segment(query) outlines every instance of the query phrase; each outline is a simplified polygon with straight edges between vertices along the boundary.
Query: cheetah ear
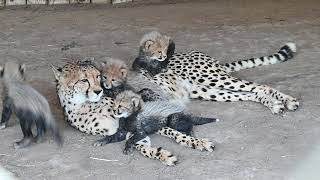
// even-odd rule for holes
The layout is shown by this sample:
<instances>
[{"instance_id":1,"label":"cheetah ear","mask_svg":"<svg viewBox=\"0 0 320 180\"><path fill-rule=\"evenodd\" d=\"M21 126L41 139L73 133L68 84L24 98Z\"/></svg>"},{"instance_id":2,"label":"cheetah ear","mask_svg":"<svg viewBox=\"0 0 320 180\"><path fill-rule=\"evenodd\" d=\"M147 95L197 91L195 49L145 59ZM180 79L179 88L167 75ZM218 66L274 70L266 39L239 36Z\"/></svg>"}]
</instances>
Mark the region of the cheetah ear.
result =
<instances>
[{"instance_id":1,"label":"cheetah ear","mask_svg":"<svg viewBox=\"0 0 320 180\"><path fill-rule=\"evenodd\" d=\"M153 42L155 41L149 40L145 42L145 47L148 51L150 47L150 46L155 43Z\"/></svg>"},{"instance_id":2,"label":"cheetah ear","mask_svg":"<svg viewBox=\"0 0 320 180\"><path fill-rule=\"evenodd\" d=\"M26 68L25 64L19 64L19 70L22 75L25 73Z\"/></svg>"},{"instance_id":3,"label":"cheetah ear","mask_svg":"<svg viewBox=\"0 0 320 180\"><path fill-rule=\"evenodd\" d=\"M120 72L123 78L126 78L127 76L127 72L128 74L127 69L128 68L122 68L121 67Z\"/></svg>"},{"instance_id":4,"label":"cheetah ear","mask_svg":"<svg viewBox=\"0 0 320 180\"><path fill-rule=\"evenodd\" d=\"M137 97L133 97L131 101L132 101L132 103L135 108L135 109L139 109L141 107L141 103L143 103L139 100L141 99Z\"/></svg>"},{"instance_id":5,"label":"cheetah ear","mask_svg":"<svg viewBox=\"0 0 320 180\"><path fill-rule=\"evenodd\" d=\"M4 71L4 67L0 65L0 77L3 77Z\"/></svg>"},{"instance_id":6,"label":"cheetah ear","mask_svg":"<svg viewBox=\"0 0 320 180\"><path fill-rule=\"evenodd\" d=\"M51 65L51 68L55 76L55 79L59 81L60 78L62 74L62 68L61 67L57 67L53 65Z\"/></svg>"}]
</instances>

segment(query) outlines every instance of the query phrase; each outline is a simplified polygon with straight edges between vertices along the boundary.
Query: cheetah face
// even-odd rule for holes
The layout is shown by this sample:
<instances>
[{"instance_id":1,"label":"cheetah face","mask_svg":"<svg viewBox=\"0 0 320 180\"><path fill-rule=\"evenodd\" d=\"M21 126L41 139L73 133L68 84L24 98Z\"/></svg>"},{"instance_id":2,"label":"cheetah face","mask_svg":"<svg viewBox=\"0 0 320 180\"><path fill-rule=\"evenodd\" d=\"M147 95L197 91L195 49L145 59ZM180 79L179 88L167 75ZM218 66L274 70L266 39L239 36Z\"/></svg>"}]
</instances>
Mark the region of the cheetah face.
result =
<instances>
[{"instance_id":1,"label":"cheetah face","mask_svg":"<svg viewBox=\"0 0 320 180\"><path fill-rule=\"evenodd\" d=\"M143 43L143 47L142 47L144 51L146 56L147 56L152 60L162 61L166 60L167 56L167 52L169 45L170 39L168 36L164 36L160 35L151 40L147 40Z\"/></svg>"},{"instance_id":2,"label":"cheetah face","mask_svg":"<svg viewBox=\"0 0 320 180\"><path fill-rule=\"evenodd\" d=\"M114 102L113 110L116 118L126 118L135 113L139 111L140 111L143 102L141 96L137 94L132 91L125 91L119 94L118 94Z\"/></svg>"},{"instance_id":3,"label":"cheetah face","mask_svg":"<svg viewBox=\"0 0 320 180\"><path fill-rule=\"evenodd\" d=\"M102 77L102 86L106 89L110 89L123 85L126 81L127 77L128 69L126 65L123 61L114 59L110 59L107 61L102 63L101 73Z\"/></svg>"},{"instance_id":4,"label":"cheetah face","mask_svg":"<svg viewBox=\"0 0 320 180\"><path fill-rule=\"evenodd\" d=\"M76 104L81 104L87 101L92 102L98 102L103 94L103 91L100 85L100 73L90 62L84 61L86 62L69 63L62 68L53 68L54 73L58 84L58 91L60 99L62 98L61 95L71 103Z\"/></svg>"}]
</instances>

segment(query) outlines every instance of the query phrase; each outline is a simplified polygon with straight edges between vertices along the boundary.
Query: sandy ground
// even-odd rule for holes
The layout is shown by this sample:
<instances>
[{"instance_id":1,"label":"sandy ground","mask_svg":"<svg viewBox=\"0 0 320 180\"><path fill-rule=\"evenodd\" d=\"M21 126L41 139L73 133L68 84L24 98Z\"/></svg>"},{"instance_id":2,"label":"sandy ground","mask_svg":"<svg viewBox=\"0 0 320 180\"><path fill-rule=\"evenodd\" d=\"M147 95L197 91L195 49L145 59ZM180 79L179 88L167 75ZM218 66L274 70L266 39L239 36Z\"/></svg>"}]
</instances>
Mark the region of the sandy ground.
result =
<instances>
[{"instance_id":1,"label":"sandy ground","mask_svg":"<svg viewBox=\"0 0 320 180\"><path fill-rule=\"evenodd\" d=\"M109 6L37 7L0 10L0 61L17 60L27 64L29 76L35 86L48 97L56 115L63 128L66 143L62 149L58 149L51 138L45 142L26 149L14 150L11 144L22 137L18 123L11 120L10 127L0 132L0 164L21 179L168 179L260 179L312 179L306 177L314 167L318 167L320 146L318 138L320 134L320 98L319 94L320 78L320 1L316 0L299 1L295 0L267 1L245 0L239 1L219 1L200 2L129 7L125 8L113 8ZM158 30L167 34L175 39L178 51L198 49L224 62L247 57L266 55L274 52L286 42L296 42L298 47L298 52L295 58L285 63L248 70L244 70L235 74L240 78L266 84L299 98L302 107L296 112L287 112L282 115L274 115L264 106L250 102L218 103L194 101L189 110L202 116L212 116L220 118L222 122L196 127L195 132L198 137L207 137L217 143L216 150L212 153L198 151L179 146L172 141L156 135L152 136L153 144L164 147L179 157L179 164L174 167L166 167L159 162L145 158L136 152L130 156L122 155L123 142L96 148L91 145L98 137L83 134L68 126L63 120L55 92L54 76L48 64L62 65L71 57L93 56L98 60L108 57L120 58L131 62L137 54L139 40L144 33L153 30ZM107 162L92 159L89 157L119 160L114 162ZM70 49L62 50L67 44Z\"/></svg>"}]
</instances>

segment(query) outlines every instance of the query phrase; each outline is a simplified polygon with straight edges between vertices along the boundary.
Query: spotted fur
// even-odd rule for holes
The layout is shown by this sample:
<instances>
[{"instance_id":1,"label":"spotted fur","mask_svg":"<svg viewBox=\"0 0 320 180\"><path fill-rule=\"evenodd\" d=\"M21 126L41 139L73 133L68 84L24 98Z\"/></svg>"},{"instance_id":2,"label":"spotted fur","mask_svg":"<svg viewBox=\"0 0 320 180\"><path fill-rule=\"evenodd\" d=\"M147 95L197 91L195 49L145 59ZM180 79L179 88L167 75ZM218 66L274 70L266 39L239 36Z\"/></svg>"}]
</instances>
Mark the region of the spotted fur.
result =
<instances>
[{"instance_id":1,"label":"spotted fur","mask_svg":"<svg viewBox=\"0 0 320 180\"><path fill-rule=\"evenodd\" d=\"M190 131L192 130L192 125L209 123L217 120L213 118L198 118L192 121L192 117L181 113L185 109L181 104L168 101L164 101L144 102L139 94L137 94L132 91L125 91L116 96L114 107L115 115L124 121L123 125L118 129L124 129L133 134L127 141L124 151L127 154L135 144L136 148L140 146L140 141L144 139L150 134L156 133L176 140L176 142L182 145L201 150L213 151L214 145L209 141L205 139L200 139L190 136ZM160 157L167 157L167 151L160 151L158 147L156 155ZM172 127L180 128L183 132L187 131L187 134L182 133ZM156 158L150 154L149 158ZM191 128L187 127L188 123L191 127Z\"/></svg>"},{"instance_id":2,"label":"spotted fur","mask_svg":"<svg viewBox=\"0 0 320 180\"><path fill-rule=\"evenodd\" d=\"M103 90L100 85L100 71L95 67L91 61L81 61L73 63L68 63L61 68L57 67L52 67L57 81L57 90L61 105L63 107L66 119L72 126L85 133L95 135L109 136L116 133L119 125L119 120L114 115L112 110L113 104L113 99L108 97L103 96Z\"/></svg>"},{"instance_id":3,"label":"spotted fur","mask_svg":"<svg viewBox=\"0 0 320 180\"><path fill-rule=\"evenodd\" d=\"M266 85L262 85L234 77L229 73L243 69L255 67L261 65L276 64L274 63L283 62L293 57L293 53L296 52L296 46L292 43L288 43L280 49L280 51L272 55L259 58L255 58L224 64L226 65L221 64L216 60L205 54L197 51L193 51L186 53L176 53L168 57L165 61L152 59L148 56L141 56L141 53L133 64L136 70L148 80L158 85L167 93L180 98L182 95L187 98L215 101L222 101L227 102L244 100L249 101L259 102L268 107L274 114L282 113L285 108L293 111L297 109L299 105L297 99L283 93ZM167 66L150 66L149 64L157 64L153 61L166 62ZM158 39L163 36L159 33L158 35ZM154 74L155 70L160 73ZM143 38L145 41L147 38ZM148 62L152 62L147 65Z\"/></svg>"}]
</instances>

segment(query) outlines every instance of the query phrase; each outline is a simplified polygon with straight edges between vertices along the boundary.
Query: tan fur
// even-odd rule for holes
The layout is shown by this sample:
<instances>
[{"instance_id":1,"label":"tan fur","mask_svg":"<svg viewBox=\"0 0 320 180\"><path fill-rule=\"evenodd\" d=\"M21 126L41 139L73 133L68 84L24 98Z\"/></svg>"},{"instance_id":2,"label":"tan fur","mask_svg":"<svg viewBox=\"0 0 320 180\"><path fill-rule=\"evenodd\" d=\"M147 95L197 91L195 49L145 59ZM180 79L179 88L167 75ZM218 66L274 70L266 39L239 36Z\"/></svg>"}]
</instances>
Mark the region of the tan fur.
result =
<instances>
[{"instance_id":1,"label":"tan fur","mask_svg":"<svg viewBox=\"0 0 320 180\"><path fill-rule=\"evenodd\" d=\"M100 73L95 67L91 66L80 66L76 63L68 63L63 67L62 72L60 72L54 68L53 69L56 78L59 83L60 88L65 89L69 89L73 88L84 96L87 91L89 99L98 99L96 94L95 91L102 91L102 89L100 85Z\"/></svg>"},{"instance_id":2,"label":"tan fur","mask_svg":"<svg viewBox=\"0 0 320 180\"><path fill-rule=\"evenodd\" d=\"M61 105L64 109L67 121L73 126L79 130L88 134L99 135L112 135L117 132L119 122L112 110L113 104L113 100L107 97L103 97L103 92L100 83L100 71L91 63L87 62L78 62L76 63L67 63L63 68L53 69L57 81L58 96L59 96ZM98 94L95 92L101 92Z\"/></svg>"},{"instance_id":3,"label":"tan fur","mask_svg":"<svg viewBox=\"0 0 320 180\"><path fill-rule=\"evenodd\" d=\"M111 89L112 87L116 87L125 83L127 78L127 75L129 70L126 64L122 60L116 59L111 59L111 58L103 62L102 63L101 72L102 78L102 82L105 88L107 89Z\"/></svg>"},{"instance_id":4,"label":"tan fur","mask_svg":"<svg viewBox=\"0 0 320 180\"><path fill-rule=\"evenodd\" d=\"M135 93L132 91L124 91L118 95L114 101L114 105L113 109L115 113L115 115L120 117L124 116L124 117L129 115L141 109L142 106L143 108L143 101L140 95ZM124 113L126 114L123 114Z\"/></svg>"},{"instance_id":5,"label":"tan fur","mask_svg":"<svg viewBox=\"0 0 320 180\"><path fill-rule=\"evenodd\" d=\"M162 35L158 32L154 31L144 35L140 43L140 48L148 57L149 55L151 59L155 59L160 61L164 61L167 57L167 52L169 44L170 38L170 37L163 35Z\"/></svg>"}]
</instances>

